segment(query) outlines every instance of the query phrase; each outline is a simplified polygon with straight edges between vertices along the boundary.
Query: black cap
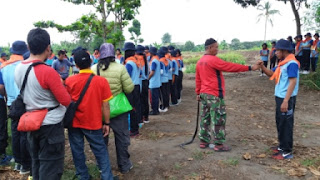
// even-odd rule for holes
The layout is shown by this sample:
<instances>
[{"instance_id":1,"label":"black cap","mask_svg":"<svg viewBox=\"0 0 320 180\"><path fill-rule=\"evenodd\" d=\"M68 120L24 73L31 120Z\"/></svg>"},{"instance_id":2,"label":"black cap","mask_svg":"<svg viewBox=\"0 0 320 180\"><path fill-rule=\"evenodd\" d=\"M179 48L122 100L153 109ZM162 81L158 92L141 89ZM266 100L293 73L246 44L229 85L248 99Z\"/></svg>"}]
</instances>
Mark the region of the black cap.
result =
<instances>
[{"instance_id":1,"label":"black cap","mask_svg":"<svg viewBox=\"0 0 320 180\"><path fill-rule=\"evenodd\" d=\"M304 36L310 36L311 37L312 36L311 33L308 33Z\"/></svg>"},{"instance_id":2,"label":"black cap","mask_svg":"<svg viewBox=\"0 0 320 180\"><path fill-rule=\"evenodd\" d=\"M302 35L297 35L295 38L295 39L298 38L302 39Z\"/></svg>"},{"instance_id":3,"label":"black cap","mask_svg":"<svg viewBox=\"0 0 320 180\"><path fill-rule=\"evenodd\" d=\"M80 61L91 61L89 54L84 50L82 49L80 50L79 50L74 53L74 58L75 62Z\"/></svg>"},{"instance_id":4,"label":"black cap","mask_svg":"<svg viewBox=\"0 0 320 180\"><path fill-rule=\"evenodd\" d=\"M206 40L205 43L205 47L209 46L217 42L215 39L211 38L210 38Z\"/></svg>"},{"instance_id":5,"label":"black cap","mask_svg":"<svg viewBox=\"0 0 320 180\"><path fill-rule=\"evenodd\" d=\"M313 35L319 37L319 33L316 33Z\"/></svg>"}]
</instances>

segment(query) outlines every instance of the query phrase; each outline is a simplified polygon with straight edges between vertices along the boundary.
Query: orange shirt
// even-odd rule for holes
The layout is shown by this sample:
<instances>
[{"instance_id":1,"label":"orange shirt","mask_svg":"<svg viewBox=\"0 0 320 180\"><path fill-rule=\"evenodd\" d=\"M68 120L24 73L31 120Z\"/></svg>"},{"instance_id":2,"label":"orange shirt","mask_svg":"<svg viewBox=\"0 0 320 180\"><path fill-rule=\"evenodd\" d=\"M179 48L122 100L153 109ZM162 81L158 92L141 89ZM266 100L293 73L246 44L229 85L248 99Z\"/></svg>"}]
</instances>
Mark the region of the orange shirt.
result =
<instances>
[{"instance_id":1,"label":"orange shirt","mask_svg":"<svg viewBox=\"0 0 320 180\"><path fill-rule=\"evenodd\" d=\"M103 102L108 101L113 97L110 88L108 81L104 78L99 76L94 76L80 104L73 120L72 126L75 128L81 128L89 130L97 130L102 128L102 113L101 108ZM87 81L89 76L94 72L88 69L80 70L80 74L75 75L67 78L65 82L67 90L71 96L72 100L74 101L78 100L81 92Z\"/></svg>"},{"instance_id":2,"label":"orange shirt","mask_svg":"<svg viewBox=\"0 0 320 180\"><path fill-rule=\"evenodd\" d=\"M2 68L10 64L15 63L15 62L24 60L23 56L21 55L14 54L10 56L10 59L1 64L1 67L0 68Z\"/></svg>"}]
</instances>

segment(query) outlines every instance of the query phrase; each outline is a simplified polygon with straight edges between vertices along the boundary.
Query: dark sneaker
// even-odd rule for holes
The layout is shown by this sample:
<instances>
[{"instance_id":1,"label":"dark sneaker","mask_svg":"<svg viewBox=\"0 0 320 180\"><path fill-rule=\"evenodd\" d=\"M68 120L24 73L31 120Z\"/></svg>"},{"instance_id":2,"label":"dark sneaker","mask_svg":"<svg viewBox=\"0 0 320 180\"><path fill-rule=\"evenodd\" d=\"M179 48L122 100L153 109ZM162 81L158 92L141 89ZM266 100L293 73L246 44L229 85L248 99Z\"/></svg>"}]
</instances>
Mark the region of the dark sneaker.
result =
<instances>
[{"instance_id":1,"label":"dark sneaker","mask_svg":"<svg viewBox=\"0 0 320 180\"><path fill-rule=\"evenodd\" d=\"M140 131L132 132L130 130L130 137L133 138L134 138L140 135L139 132Z\"/></svg>"},{"instance_id":2,"label":"dark sneaker","mask_svg":"<svg viewBox=\"0 0 320 180\"><path fill-rule=\"evenodd\" d=\"M293 156L292 152L287 153L280 151L280 152L273 155L272 158L277 160L292 159L293 157Z\"/></svg>"},{"instance_id":3,"label":"dark sneaker","mask_svg":"<svg viewBox=\"0 0 320 180\"><path fill-rule=\"evenodd\" d=\"M25 168L21 165L20 174L22 175L31 173L30 172L30 168Z\"/></svg>"},{"instance_id":4,"label":"dark sneaker","mask_svg":"<svg viewBox=\"0 0 320 180\"><path fill-rule=\"evenodd\" d=\"M278 153L282 150L277 146L272 146L274 147L270 147L270 150L274 153Z\"/></svg>"},{"instance_id":5,"label":"dark sneaker","mask_svg":"<svg viewBox=\"0 0 320 180\"><path fill-rule=\"evenodd\" d=\"M1 159L0 160L1 160L0 165L1 166L5 165L9 165L10 162L12 158L12 156L8 156L4 154L0 156Z\"/></svg>"},{"instance_id":6,"label":"dark sneaker","mask_svg":"<svg viewBox=\"0 0 320 180\"><path fill-rule=\"evenodd\" d=\"M12 170L16 171L20 171L21 169L21 165L19 163L15 163L14 169Z\"/></svg>"},{"instance_id":7,"label":"dark sneaker","mask_svg":"<svg viewBox=\"0 0 320 180\"><path fill-rule=\"evenodd\" d=\"M130 170L134 169L133 168L133 165L131 165L131 166L128 170L122 171L121 172L122 174L126 174L130 172Z\"/></svg>"},{"instance_id":8,"label":"dark sneaker","mask_svg":"<svg viewBox=\"0 0 320 180\"><path fill-rule=\"evenodd\" d=\"M229 145L222 144L220 145L215 145L213 149L215 150L213 151L220 152L227 152L231 150L231 147L227 146Z\"/></svg>"},{"instance_id":9,"label":"dark sneaker","mask_svg":"<svg viewBox=\"0 0 320 180\"><path fill-rule=\"evenodd\" d=\"M155 112L154 111L150 111L149 114L150 115L159 115L161 113L159 111Z\"/></svg>"}]
</instances>

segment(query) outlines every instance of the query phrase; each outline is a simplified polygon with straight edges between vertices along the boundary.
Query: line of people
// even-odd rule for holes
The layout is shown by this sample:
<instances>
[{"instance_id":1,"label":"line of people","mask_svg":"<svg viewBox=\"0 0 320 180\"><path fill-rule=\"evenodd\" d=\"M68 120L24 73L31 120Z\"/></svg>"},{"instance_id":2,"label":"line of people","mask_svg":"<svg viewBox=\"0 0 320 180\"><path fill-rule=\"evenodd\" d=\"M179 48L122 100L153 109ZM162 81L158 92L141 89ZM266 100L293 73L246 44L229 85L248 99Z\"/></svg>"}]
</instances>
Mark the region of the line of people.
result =
<instances>
[{"instance_id":1,"label":"line of people","mask_svg":"<svg viewBox=\"0 0 320 180\"><path fill-rule=\"evenodd\" d=\"M8 143L8 118L7 111L20 93L23 79L27 78L23 98L27 111L32 112L39 109L47 108L48 112L44 119L39 130L28 132L18 131L19 118L11 118L12 143L13 157L15 163L14 170L24 174L30 173L29 179L60 179L63 173L63 165L65 154L65 143L63 121L64 114L71 101L78 101L81 93L87 83L90 83L76 112L72 125L68 130L69 141L77 176L81 179L90 179L88 169L85 163L84 145L83 141L85 136L96 158L102 179L113 179L108 152L109 133L111 128L114 132L118 168L121 173L128 173L133 167L128 149L130 143L130 139L139 135L139 127L144 123L149 123L149 115L158 115L162 112L167 112L170 106L177 106L181 101L181 97L183 73L182 74L183 62L180 50L171 46L158 48L139 45L135 46L131 41L124 44L124 57L118 48L115 52L112 44L105 43L91 55L86 49L79 47L72 51L72 56L68 58L65 50L58 51L58 58L53 54L50 44L50 35L40 27L30 31L27 38L28 45L23 41L15 41L10 50L10 59L1 61L0 78L0 145L1 165L8 165L12 157L5 154ZM124 92L133 108L133 110L111 118L109 101ZM69 67L73 68L73 75L69 77ZM30 75L26 76L26 70L32 67ZM35 63L39 63L41 65L31 66ZM151 111L148 110L151 104Z\"/></svg>"},{"instance_id":2,"label":"line of people","mask_svg":"<svg viewBox=\"0 0 320 180\"><path fill-rule=\"evenodd\" d=\"M294 49L293 52L295 55L296 59L300 62L301 66L299 72L303 74L309 74L310 72L310 67L312 72L316 72L319 55L320 42L319 39L319 34L317 33L314 34L314 39L313 41L312 37L311 33L307 33L304 37L306 38L303 41L302 35L298 35L294 38L295 42L294 44L292 37L290 35L287 39L291 44L292 48ZM269 51L267 44L265 42L262 46L262 50L260 50L260 55L261 59L264 63L264 67L268 67L268 61L270 61L270 69L273 69L279 62L275 54L276 50L275 48L276 44L275 40L271 43L273 48ZM265 76L265 75L262 70L260 76Z\"/></svg>"}]
</instances>

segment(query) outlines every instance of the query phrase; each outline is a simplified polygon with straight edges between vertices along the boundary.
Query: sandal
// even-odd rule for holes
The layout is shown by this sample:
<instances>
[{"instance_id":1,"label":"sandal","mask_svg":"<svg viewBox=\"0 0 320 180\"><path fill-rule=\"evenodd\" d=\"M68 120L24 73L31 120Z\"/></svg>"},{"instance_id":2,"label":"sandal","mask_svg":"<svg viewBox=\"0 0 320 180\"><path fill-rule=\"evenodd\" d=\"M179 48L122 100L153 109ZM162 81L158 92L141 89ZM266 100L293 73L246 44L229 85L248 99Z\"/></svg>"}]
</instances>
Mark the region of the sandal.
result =
<instances>
[{"instance_id":1,"label":"sandal","mask_svg":"<svg viewBox=\"0 0 320 180\"><path fill-rule=\"evenodd\" d=\"M209 145L209 143L204 142L200 142L200 148L203 149L207 148Z\"/></svg>"},{"instance_id":2,"label":"sandal","mask_svg":"<svg viewBox=\"0 0 320 180\"><path fill-rule=\"evenodd\" d=\"M231 147L230 147L226 145L222 145L224 144L220 145L215 145L214 149L213 147L214 151L219 152L226 152L231 150Z\"/></svg>"}]
</instances>

